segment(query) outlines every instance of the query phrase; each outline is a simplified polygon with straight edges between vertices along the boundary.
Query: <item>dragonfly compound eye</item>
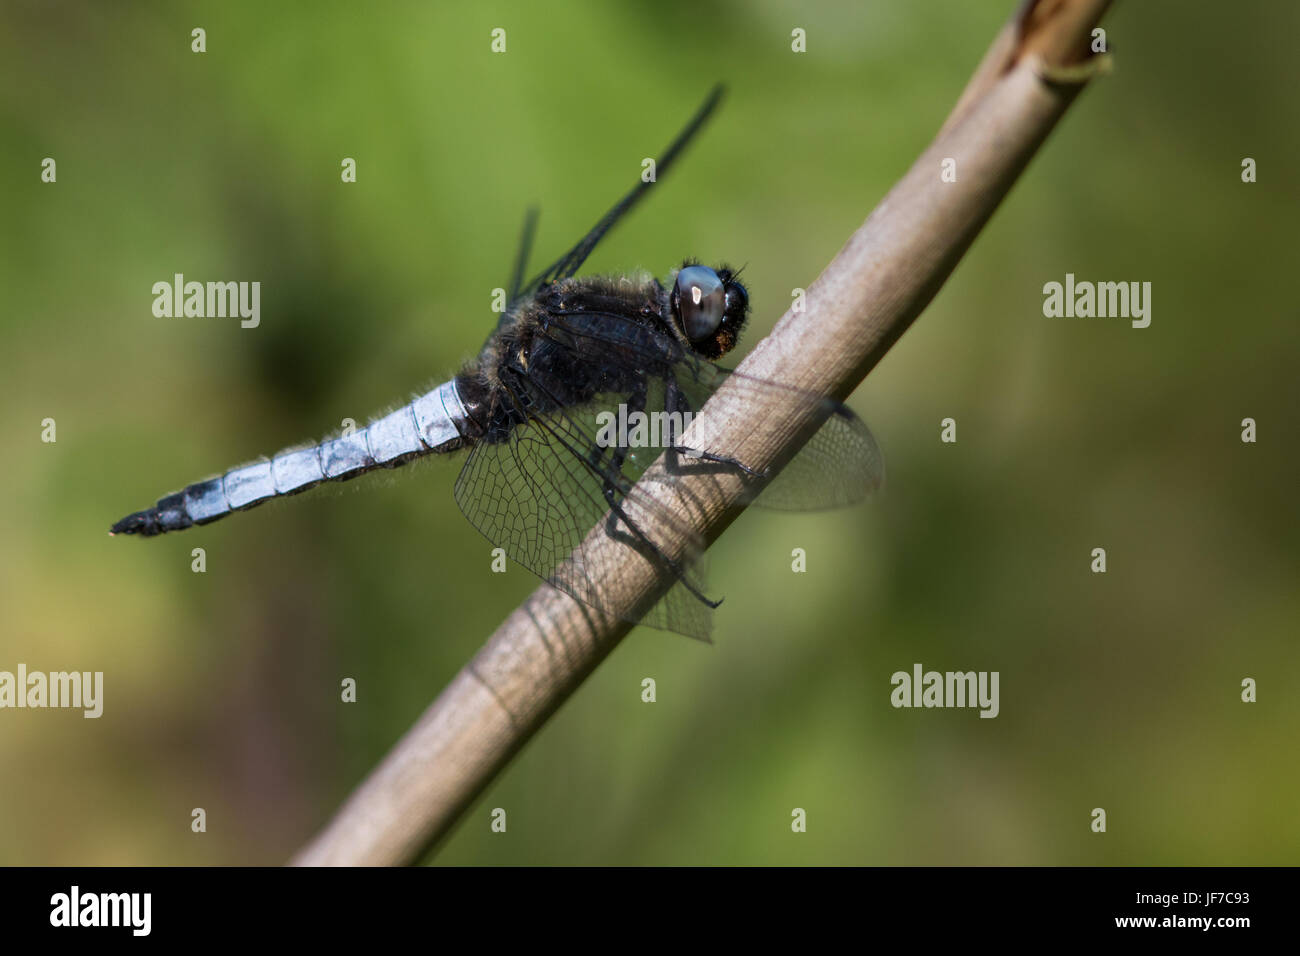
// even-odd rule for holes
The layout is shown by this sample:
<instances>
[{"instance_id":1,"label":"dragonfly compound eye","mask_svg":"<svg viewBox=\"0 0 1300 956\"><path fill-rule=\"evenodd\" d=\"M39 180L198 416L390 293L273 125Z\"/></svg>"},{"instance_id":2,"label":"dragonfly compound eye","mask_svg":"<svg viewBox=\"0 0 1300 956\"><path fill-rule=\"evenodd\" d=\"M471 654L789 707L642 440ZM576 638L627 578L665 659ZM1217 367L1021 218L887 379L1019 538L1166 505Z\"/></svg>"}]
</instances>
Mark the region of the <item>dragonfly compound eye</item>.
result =
<instances>
[{"instance_id":1,"label":"dragonfly compound eye","mask_svg":"<svg viewBox=\"0 0 1300 956\"><path fill-rule=\"evenodd\" d=\"M713 269L702 266L687 266L678 273L674 294L678 315L687 338L693 342L705 339L715 334L722 320L726 305L725 284Z\"/></svg>"},{"instance_id":2,"label":"dragonfly compound eye","mask_svg":"<svg viewBox=\"0 0 1300 956\"><path fill-rule=\"evenodd\" d=\"M748 310L748 296L744 287L737 281L728 279L725 286L726 315L742 323Z\"/></svg>"}]
</instances>

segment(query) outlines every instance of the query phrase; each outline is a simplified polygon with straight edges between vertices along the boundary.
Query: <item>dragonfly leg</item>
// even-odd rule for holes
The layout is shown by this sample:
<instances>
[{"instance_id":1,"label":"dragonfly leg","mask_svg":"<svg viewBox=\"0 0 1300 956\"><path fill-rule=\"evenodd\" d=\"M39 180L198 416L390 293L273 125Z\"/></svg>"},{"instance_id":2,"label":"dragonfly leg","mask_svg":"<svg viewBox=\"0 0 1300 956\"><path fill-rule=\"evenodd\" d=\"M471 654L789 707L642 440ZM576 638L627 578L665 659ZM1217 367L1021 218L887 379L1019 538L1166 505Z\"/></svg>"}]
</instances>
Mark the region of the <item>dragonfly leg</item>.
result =
<instances>
[{"instance_id":1,"label":"dragonfly leg","mask_svg":"<svg viewBox=\"0 0 1300 956\"><path fill-rule=\"evenodd\" d=\"M722 604L721 599L715 601L708 598L689 580L681 563L669 557L655 544L648 537L628 515L613 493L612 489L606 489L606 498L610 505L611 512L607 529L607 534L635 549L653 562L657 562L671 572L675 579L684 585L691 594L713 610ZM631 532L631 537L618 530L619 521Z\"/></svg>"},{"instance_id":2,"label":"dragonfly leg","mask_svg":"<svg viewBox=\"0 0 1300 956\"><path fill-rule=\"evenodd\" d=\"M720 455L706 450L698 449L677 443L675 435L670 435L669 446L674 454L669 456L670 464L681 464L673 460L678 456L699 460L732 468L752 477L761 478L767 475L767 470L758 471L749 467L734 457ZM666 405L671 413L688 413L693 411L686 396L678 385L674 376L669 376L666 382ZM669 424L670 431L672 426L670 417Z\"/></svg>"},{"instance_id":3,"label":"dragonfly leg","mask_svg":"<svg viewBox=\"0 0 1300 956\"><path fill-rule=\"evenodd\" d=\"M611 538L618 540L637 550L653 562L661 564L697 598L708 607L716 609L722 602L709 599L691 583L680 563L666 555L640 528L624 510L620 496L622 472L629 450L625 444L612 448L607 467L601 465L606 449L595 447L589 460L601 475L603 495L610 509L605 531ZM646 404L646 390L643 384L629 394L627 413L643 412ZM620 521L631 534L624 534L619 528Z\"/></svg>"},{"instance_id":4,"label":"dragonfly leg","mask_svg":"<svg viewBox=\"0 0 1300 956\"><path fill-rule=\"evenodd\" d=\"M723 465L740 471L749 476L759 478L766 476L767 470L756 470L747 466L736 458L718 455L710 452L681 445L676 445L674 450L685 457Z\"/></svg>"}]
</instances>

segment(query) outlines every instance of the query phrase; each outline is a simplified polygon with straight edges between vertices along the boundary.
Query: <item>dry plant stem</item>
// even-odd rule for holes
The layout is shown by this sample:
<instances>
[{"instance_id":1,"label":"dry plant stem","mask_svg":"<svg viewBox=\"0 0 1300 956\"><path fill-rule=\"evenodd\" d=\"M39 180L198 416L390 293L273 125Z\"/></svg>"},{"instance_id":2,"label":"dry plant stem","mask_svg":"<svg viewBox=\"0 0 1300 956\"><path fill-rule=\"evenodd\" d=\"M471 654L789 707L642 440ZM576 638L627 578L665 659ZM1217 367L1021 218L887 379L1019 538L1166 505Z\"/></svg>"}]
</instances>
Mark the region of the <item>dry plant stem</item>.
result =
<instances>
[{"instance_id":1,"label":"dry plant stem","mask_svg":"<svg viewBox=\"0 0 1300 956\"><path fill-rule=\"evenodd\" d=\"M807 291L805 312L789 312L739 367L743 373L838 397L846 396L906 330L941 285L1081 87L1043 79L1057 67L1076 65L1086 56L1086 39L1110 0L1030 0L998 38L939 135ZM631 628L544 585L511 615L336 814L335 818L292 862L301 865L388 865L414 862L453 826L460 814ZM798 409L740 407L724 385L694 421L683 443L732 455L756 469L784 464L818 425ZM740 478L710 474L664 482L661 461L642 477L643 488L675 512L693 516L697 528L711 543L742 509ZM619 607L634 610L653 605L669 584L652 564L597 531L588 540L588 547L617 549L622 563L617 580L609 583ZM941 161L956 160L957 182L940 181Z\"/></svg>"}]
</instances>

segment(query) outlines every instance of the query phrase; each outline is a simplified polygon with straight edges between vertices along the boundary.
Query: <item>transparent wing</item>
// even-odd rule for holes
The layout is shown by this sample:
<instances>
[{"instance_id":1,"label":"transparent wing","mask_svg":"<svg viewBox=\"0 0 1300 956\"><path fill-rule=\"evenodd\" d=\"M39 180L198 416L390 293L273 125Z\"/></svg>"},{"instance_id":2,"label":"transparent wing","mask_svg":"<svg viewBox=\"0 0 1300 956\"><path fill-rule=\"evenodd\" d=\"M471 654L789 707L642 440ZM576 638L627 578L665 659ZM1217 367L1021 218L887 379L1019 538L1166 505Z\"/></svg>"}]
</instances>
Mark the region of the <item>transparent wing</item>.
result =
<instances>
[{"instance_id":1,"label":"transparent wing","mask_svg":"<svg viewBox=\"0 0 1300 956\"><path fill-rule=\"evenodd\" d=\"M664 151L656 163L656 175L654 180L641 180L599 220L575 246L518 290L523 294L528 294L546 282L573 276L602 239L624 215L630 211L667 172L682 151L702 128L721 100L724 93L724 87L718 84L711 91L693 117Z\"/></svg>"},{"instance_id":2,"label":"transparent wing","mask_svg":"<svg viewBox=\"0 0 1300 956\"><path fill-rule=\"evenodd\" d=\"M601 343L603 355L631 369L652 370L647 374L670 377L685 400L684 409L695 415L725 380L740 394L740 408L770 408L775 403L823 418L825 423L751 503L774 510L806 511L831 509L857 504L883 487L885 472L883 454L867 426L850 408L828 397L725 369L685 353L681 347L614 313L586 313L554 319L555 330L563 333L571 348L573 340Z\"/></svg>"},{"instance_id":3,"label":"transparent wing","mask_svg":"<svg viewBox=\"0 0 1300 956\"><path fill-rule=\"evenodd\" d=\"M865 423L848 407L830 398L713 366L713 375L705 382L697 375L682 375L683 388L697 412L724 380L730 380L730 387L754 396L754 401L741 404L761 408L769 407L773 394L782 402L824 417L825 421L800 450L752 501L753 505L774 510L797 511L823 510L855 505L881 489L885 476L884 459L878 444Z\"/></svg>"},{"instance_id":4,"label":"transparent wing","mask_svg":"<svg viewBox=\"0 0 1300 956\"><path fill-rule=\"evenodd\" d=\"M712 625L712 606L704 600L705 567L702 541L688 520L671 513L632 487L641 473L656 456L623 447L604 447L597 442L602 410L617 415L617 406L629 396L611 394L584 406L541 414L514 429L505 442L475 445L454 487L456 500L469 521L516 562L588 605L612 612L618 611L607 595L622 559L586 545L588 533L603 520L607 536L656 563L679 579L662 600L643 615L627 619L708 641ZM663 557L669 535L686 542L682 559L669 566ZM652 519L630 524L617 514L630 500Z\"/></svg>"},{"instance_id":5,"label":"transparent wing","mask_svg":"<svg viewBox=\"0 0 1300 956\"><path fill-rule=\"evenodd\" d=\"M685 354L675 341L623 316L588 312L578 316L552 315L546 336L550 346L566 352L574 362L591 362L593 343L599 345L600 369L586 371L607 390L589 401L574 405L558 400L559 382L547 382L544 370L520 368L514 404L528 415L503 441L475 445L458 479L454 496L469 521L515 561L590 606L620 614L609 593L624 557L619 549L590 547L588 533L603 521L605 536L645 557L678 580L664 599L642 616L627 619L706 640L711 632L713 602L706 600L704 546L690 513L669 511L634 485L667 447L678 447L690 414L697 413L724 380L740 393L740 407L770 407L774 398L825 416L825 423L753 503L783 510L811 510L855 503L881 486L884 467L878 446L862 421L841 403L808 392L728 371ZM711 471L735 466L680 456L669 472ZM683 541L680 559L668 561L669 541Z\"/></svg>"}]
</instances>

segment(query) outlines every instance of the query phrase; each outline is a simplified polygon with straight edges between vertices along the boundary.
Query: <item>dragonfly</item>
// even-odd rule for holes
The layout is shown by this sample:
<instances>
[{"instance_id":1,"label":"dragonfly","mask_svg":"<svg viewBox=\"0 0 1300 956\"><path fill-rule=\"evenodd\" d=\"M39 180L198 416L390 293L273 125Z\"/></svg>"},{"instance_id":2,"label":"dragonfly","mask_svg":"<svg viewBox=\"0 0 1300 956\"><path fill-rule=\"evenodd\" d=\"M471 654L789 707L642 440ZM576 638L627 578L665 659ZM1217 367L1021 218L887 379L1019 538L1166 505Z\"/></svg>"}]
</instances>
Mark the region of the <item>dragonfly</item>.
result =
<instances>
[{"instance_id":1,"label":"dragonfly","mask_svg":"<svg viewBox=\"0 0 1300 956\"><path fill-rule=\"evenodd\" d=\"M854 504L879 489L885 475L880 448L862 419L838 401L723 368L716 361L735 347L750 315L749 295L736 269L688 259L663 282L646 273L579 277L578 272L605 235L662 179L717 108L724 91L718 85L655 163L655 176L640 179L571 249L531 279L524 280L538 216L535 208L527 214L503 312L480 352L458 374L360 429L254 461L186 487L112 524L111 533L149 537L193 528L320 485L397 467L427 455L468 452L454 487L454 498L471 524L516 562L589 606L623 615L607 594L626 547L648 558L673 582L662 599L635 621L708 641L719 601L708 598L703 541L688 519L636 487L648 465L663 453L674 476L696 469L731 469L759 490L752 503L780 510L815 510ZM776 394L785 405L797 403L824 421L800 452L770 481L730 455L683 444L685 428L723 382L756 402ZM598 527L619 547L592 549L587 535Z\"/></svg>"}]
</instances>

